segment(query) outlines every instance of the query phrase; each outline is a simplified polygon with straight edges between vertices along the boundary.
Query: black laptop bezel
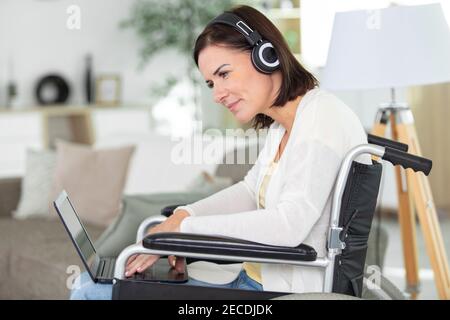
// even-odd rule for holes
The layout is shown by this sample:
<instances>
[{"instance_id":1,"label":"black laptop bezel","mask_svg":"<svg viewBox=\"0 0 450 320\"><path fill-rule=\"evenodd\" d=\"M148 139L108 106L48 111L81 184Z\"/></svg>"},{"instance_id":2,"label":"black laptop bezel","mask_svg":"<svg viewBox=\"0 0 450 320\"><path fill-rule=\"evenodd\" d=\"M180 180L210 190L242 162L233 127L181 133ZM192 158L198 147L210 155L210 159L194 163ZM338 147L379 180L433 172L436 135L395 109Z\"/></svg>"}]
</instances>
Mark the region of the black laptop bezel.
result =
<instances>
[{"instance_id":1,"label":"black laptop bezel","mask_svg":"<svg viewBox=\"0 0 450 320\"><path fill-rule=\"evenodd\" d=\"M66 191L64 189L58 197L57 200L53 201L54 207L58 214L66 230L69 235L71 240L75 247L87 271L91 278L94 282L98 282L99 280L97 277L99 263L101 259L98 254L83 224L76 213L75 209L70 200ZM61 202L67 200L75 214L76 217L86 235L89 242L92 247L94 254L94 260L92 264L92 269L96 272L95 276L92 272L91 268L88 263L85 259L77 243L74 238L63 217L58 207L63 203Z\"/></svg>"},{"instance_id":2,"label":"black laptop bezel","mask_svg":"<svg viewBox=\"0 0 450 320\"><path fill-rule=\"evenodd\" d=\"M112 275L111 279L102 278L98 277L99 270L99 265L102 259L106 259L99 256L91 239L90 238L88 233L83 224L79 218L73 205L66 191L64 189L55 201L53 201L54 206L69 236L77 251L86 269L92 280L96 283L113 283L114 278ZM94 260L92 264L92 269L95 270L95 277L93 274L90 267L84 257L80 249L68 227L58 207L65 200L67 200L71 207L77 219L86 235L88 240L92 247L94 254ZM178 284L186 283L188 280L187 266L185 266L185 271L183 280L153 279L138 280L134 279L125 279L128 280L135 281L139 281L167 283L180 283Z\"/></svg>"}]
</instances>

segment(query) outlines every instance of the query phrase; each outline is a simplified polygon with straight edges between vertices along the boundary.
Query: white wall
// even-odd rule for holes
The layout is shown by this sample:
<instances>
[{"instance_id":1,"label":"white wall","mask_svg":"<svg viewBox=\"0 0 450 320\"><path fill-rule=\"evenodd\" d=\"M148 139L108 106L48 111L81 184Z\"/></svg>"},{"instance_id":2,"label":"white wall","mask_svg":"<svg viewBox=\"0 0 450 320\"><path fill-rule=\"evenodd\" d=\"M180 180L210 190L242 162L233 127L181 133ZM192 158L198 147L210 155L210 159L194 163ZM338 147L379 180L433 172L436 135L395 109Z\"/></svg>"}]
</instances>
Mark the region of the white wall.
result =
<instances>
[{"instance_id":1,"label":"white wall","mask_svg":"<svg viewBox=\"0 0 450 320\"><path fill-rule=\"evenodd\" d=\"M144 70L137 70L139 60L138 53L141 41L135 35L133 29L119 29L118 22L129 16L130 6L135 0L19 0L0 0L0 106L5 104L5 91L9 59L14 63L14 78L18 86L19 97L15 104L19 107L35 104L34 89L37 79L46 73L57 72L65 76L70 83L72 91L70 102L75 104L84 102L83 86L84 55L92 52L94 59L95 73L116 73L121 75L123 86L123 101L127 104L151 104L149 94L151 86L163 78L166 73L175 74L183 69L184 62L173 51L160 54L147 65ZM81 30L70 30L65 26L69 15L66 11L69 6L75 4L81 8Z\"/></svg>"}]
</instances>

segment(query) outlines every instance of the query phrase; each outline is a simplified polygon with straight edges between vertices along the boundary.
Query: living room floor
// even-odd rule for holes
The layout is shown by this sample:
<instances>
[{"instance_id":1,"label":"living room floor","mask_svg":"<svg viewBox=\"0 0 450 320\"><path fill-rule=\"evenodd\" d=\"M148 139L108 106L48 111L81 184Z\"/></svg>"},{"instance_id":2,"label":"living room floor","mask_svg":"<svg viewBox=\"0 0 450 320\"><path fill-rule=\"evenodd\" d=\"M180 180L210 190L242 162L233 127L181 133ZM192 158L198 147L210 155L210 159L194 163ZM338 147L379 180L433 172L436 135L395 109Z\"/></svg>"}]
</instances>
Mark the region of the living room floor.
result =
<instances>
[{"instance_id":1,"label":"living room floor","mask_svg":"<svg viewBox=\"0 0 450 320\"><path fill-rule=\"evenodd\" d=\"M403 252L399 225L396 219L390 218L384 218L381 222L382 226L387 230L389 239L384 265L383 274L396 285L400 290L405 290L406 285L403 256ZM418 223L416 226L417 238L419 273L419 278L421 281L421 287L418 299L428 300L429 299L439 299L434 280L433 271L427 254L421 226ZM444 243L446 250L447 258L450 257L450 216L440 215L439 220ZM374 227L376 227L377 220L374 220Z\"/></svg>"}]
</instances>

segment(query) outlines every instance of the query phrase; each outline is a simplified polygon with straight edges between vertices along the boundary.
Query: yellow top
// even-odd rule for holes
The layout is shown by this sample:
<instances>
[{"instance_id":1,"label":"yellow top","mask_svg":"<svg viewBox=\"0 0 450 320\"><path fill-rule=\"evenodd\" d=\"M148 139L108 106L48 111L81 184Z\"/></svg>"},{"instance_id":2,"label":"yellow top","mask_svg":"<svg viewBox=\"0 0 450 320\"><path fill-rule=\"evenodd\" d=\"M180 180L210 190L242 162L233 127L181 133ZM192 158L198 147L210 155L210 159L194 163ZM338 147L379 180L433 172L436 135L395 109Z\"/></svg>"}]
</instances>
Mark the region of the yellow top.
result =
<instances>
[{"instance_id":1,"label":"yellow top","mask_svg":"<svg viewBox=\"0 0 450 320\"><path fill-rule=\"evenodd\" d=\"M265 208L265 197L267 186L270 180L271 175L273 174L279 162L272 161L265 176L264 177L259 190L259 206L261 209ZM249 277L259 283L262 283L261 276L261 271L260 264L256 263L244 262L243 267Z\"/></svg>"}]
</instances>

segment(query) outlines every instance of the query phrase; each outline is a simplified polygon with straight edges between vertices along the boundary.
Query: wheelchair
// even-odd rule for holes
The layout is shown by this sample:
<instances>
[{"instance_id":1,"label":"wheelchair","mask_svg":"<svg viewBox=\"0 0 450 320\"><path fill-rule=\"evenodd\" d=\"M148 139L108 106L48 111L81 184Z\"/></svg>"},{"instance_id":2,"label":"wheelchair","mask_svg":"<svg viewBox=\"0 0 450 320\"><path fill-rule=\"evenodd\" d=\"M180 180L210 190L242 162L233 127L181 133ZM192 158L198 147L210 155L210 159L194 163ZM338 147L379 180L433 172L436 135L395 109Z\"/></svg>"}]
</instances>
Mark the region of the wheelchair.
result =
<instances>
[{"instance_id":1,"label":"wheelchair","mask_svg":"<svg viewBox=\"0 0 450 320\"><path fill-rule=\"evenodd\" d=\"M380 159L428 175L432 166L432 160L407 153L408 145L368 134L368 144L359 145L348 152L343 160L333 189L331 214L327 238L327 255L318 258L315 249L305 244L294 247L285 247L269 245L228 237L181 233L159 233L146 236L147 230L165 220L178 205L174 205L161 210L167 216L150 217L142 222L137 233L137 243L124 249L117 258L113 283L113 299L198 300L227 300L296 299L302 296L289 292L256 291L222 288L193 286L182 284L151 282L126 278L125 273L126 262L134 254L151 254L163 256L173 255L186 258L187 262L196 260L217 261L228 263L250 262L304 266L324 269L323 293L328 293L330 299L361 298L362 294L368 238L377 202L382 170L382 164ZM362 154L370 154L373 158L371 166L354 161ZM312 292L313 299L325 296Z\"/></svg>"}]
</instances>

